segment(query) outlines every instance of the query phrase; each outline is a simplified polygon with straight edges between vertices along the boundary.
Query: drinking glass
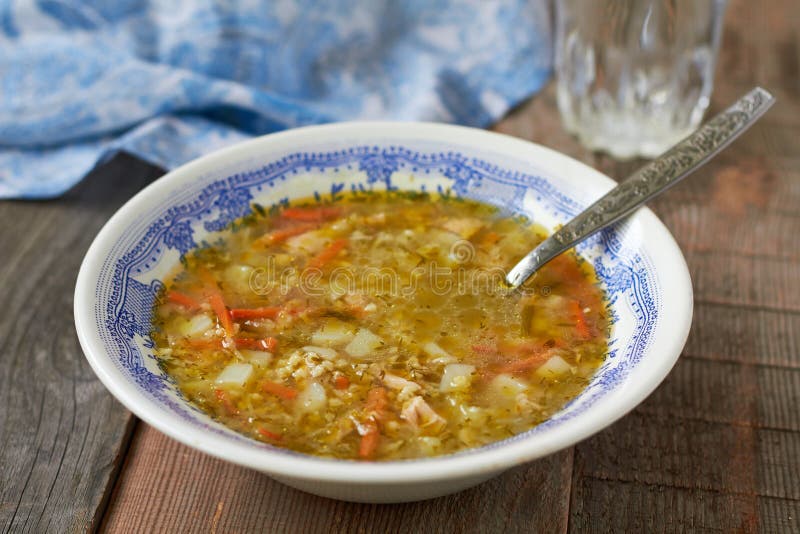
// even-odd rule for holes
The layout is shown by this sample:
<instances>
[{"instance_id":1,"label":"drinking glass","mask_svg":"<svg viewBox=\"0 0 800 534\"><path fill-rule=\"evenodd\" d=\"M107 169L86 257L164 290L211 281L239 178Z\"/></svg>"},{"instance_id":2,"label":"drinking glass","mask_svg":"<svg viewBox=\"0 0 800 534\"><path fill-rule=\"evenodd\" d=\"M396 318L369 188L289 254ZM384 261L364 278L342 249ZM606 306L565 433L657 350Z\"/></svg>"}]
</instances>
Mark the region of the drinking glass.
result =
<instances>
[{"instance_id":1,"label":"drinking glass","mask_svg":"<svg viewBox=\"0 0 800 534\"><path fill-rule=\"evenodd\" d=\"M556 49L557 101L565 127L590 149L607 151L621 160L637 156L654 157L693 131L699 124L709 104L726 0L556 0Z\"/></svg>"}]
</instances>

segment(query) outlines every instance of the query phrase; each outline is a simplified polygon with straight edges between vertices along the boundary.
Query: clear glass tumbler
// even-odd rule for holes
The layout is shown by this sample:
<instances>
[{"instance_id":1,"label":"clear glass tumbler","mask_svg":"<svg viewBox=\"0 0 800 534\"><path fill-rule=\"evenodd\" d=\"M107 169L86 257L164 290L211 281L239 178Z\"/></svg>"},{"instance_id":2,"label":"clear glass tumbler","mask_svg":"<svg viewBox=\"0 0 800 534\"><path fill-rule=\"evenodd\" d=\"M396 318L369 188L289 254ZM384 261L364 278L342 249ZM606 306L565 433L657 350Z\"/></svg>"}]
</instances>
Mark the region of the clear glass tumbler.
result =
<instances>
[{"instance_id":1,"label":"clear glass tumbler","mask_svg":"<svg viewBox=\"0 0 800 534\"><path fill-rule=\"evenodd\" d=\"M556 0L556 48L557 102L566 128L578 137L583 144L594 150L604 150L621 159L637 156L654 157L690 133L698 126L709 103L726 0Z\"/></svg>"}]
</instances>

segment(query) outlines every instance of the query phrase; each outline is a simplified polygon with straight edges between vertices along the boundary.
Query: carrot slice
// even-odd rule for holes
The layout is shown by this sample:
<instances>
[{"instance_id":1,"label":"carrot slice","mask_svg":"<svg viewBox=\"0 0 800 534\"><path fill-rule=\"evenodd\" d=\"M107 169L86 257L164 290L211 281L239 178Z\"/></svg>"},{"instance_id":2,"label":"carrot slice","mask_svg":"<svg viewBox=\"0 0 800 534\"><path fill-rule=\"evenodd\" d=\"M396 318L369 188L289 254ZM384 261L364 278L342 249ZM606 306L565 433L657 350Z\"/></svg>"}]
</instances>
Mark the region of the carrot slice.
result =
<instances>
[{"instance_id":1,"label":"carrot slice","mask_svg":"<svg viewBox=\"0 0 800 534\"><path fill-rule=\"evenodd\" d=\"M175 290L169 290L166 294L167 300L171 302L182 306L190 310L195 310L200 308L200 303L195 299L183 293L179 292Z\"/></svg>"},{"instance_id":2,"label":"carrot slice","mask_svg":"<svg viewBox=\"0 0 800 534\"><path fill-rule=\"evenodd\" d=\"M334 384L337 389L346 389L350 386L350 381L347 377L343 375L338 375L334 380Z\"/></svg>"},{"instance_id":3,"label":"carrot slice","mask_svg":"<svg viewBox=\"0 0 800 534\"><path fill-rule=\"evenodd\" d=\"M348 243L347 239L342 238L331 243L316 256L309 261L308 268L320 269L336 257L339 253Z\"/></svg>"},{"instance_id":4,"label":"carrot slice","mask_svg":"<svg viewBox=\"0 0 800 534\"><path fill-rule=\"evenodd\" d=\"M361 438L358 454L363 459L369 459L373 457L379 443L380 438L380 434L376 425L373 423Z\"/></svg>"},{"instance_id":5,"label":"carrot slice","mask_svg":"<svg viewBox=\"0 0 800 534\"><path fill-rule=\"evenodd\" d=\"M253 242L254 245L267 246L277 244L285 241L290 238L305 233L314 229L316 225L310 224L300 224L300 225L284 228L274 230L260 237Z\"/></svg>"},{"instance_id":6,"label":"carrot slice","mask_svg":"<svg viewBox=\"0 0 800 534\"><path fill-rule=\"evenodd\" d=\"M260 435L268 439L275 440L277 441L282 439L282 435L274 433L264 428L258 428L257 431Z\"/></svg>"},{"instance_id":7,"label":"carrot slice","mask_svg":"<svg viewBox=\"0 0 800 534\"><path fill-rule=\"evenodd\" d=\"M585 315L579 301L574 300L570 302L570 311L575 321L577 330L580 337L585 340L591 338L591 333L587 324Z\"/></svg>"},{"instance_id":8,"label":"carrot slice","mask_svg":"<svg viewBox=\"0 0 800 534\"><path fill-rule=\"evenodd\" d=\"M277 396L281 398L289 400L293 399L298 396L298 391L295 389L275 382L265 381L262 385L262 389L266 392Z\"/></svg>"},{"instance_id":9,"label":"carrot slice","mask_svg":"<svg viewBox=\"0 0 800 534\"><path fill-rule=\"evenodd\" d=\"M277 339L273 337L269 337L261 339L253 338L243 338L242 337L233 339L237 348L243 349L260 350L269 352L273 352L277 347L278 343Z\"/></svg>"},{"instance_id":10,"label":"carrot slice","mask_svg":"<svg viewBox=\"0 0 800 534\"><path fill-rule=\"evenodd\" d=\"M288 219L311 222L320 222L332 219L337 217L341 214L341 209L333 207L319 206L318 207L300 208L302 207L287 208L281 212L281 216Z\"/></svg>"},{"instance_id":11,"label":"carrot slice","mask_svg":"<svg viewBox=\"0 0 800 534\"><path fill-rule=\"evenodd\" d=\"M264 318L275 318L280 313L281 309L280 307L260 307L258 308L253 308L249 309L245 308L234 308L230 309L230 314L233 320Z\"/></svg>"},{"instance_id":12,"label":"carrot slice","mask_svg":"<svg viewBox=\"0 0 800 534\"><path fill-rule=\"evenodd\" d=\"M239 412L224 390L220 389L215 389L215 396L222 404L228 414L231 415L238 414Z\"/></svg>"},{"instance_id":13,"label":"carrot slice","mask_svg":"<svg viewBox=\"0 0 800 534\"><path fill-rule=\"evenodd\" d=\"M234 331L232 319L223 299L222 294L218 291L213 291L208 297L208 301L218 318L227 335L233 335Z\"/></svg>"}]
</instances>

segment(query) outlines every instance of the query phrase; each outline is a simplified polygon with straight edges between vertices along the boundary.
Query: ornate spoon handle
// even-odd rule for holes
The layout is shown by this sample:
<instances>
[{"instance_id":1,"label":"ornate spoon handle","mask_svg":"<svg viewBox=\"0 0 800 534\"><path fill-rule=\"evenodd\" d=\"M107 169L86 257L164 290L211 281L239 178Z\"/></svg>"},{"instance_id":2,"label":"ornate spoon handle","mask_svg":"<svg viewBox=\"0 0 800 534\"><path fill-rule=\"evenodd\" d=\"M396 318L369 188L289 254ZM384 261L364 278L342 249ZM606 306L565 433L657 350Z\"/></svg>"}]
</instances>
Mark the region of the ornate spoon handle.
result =
<instances>
[{"instance_id":1,"label":"ornate spoon handle","mask_svg":"<svg viewBox=\"0 0 800 534\"><path fill-rule=\"evenodd\" d=\"M545 263L600 230L621 219L646 202L664 191L704 164L746 130L774 104L774 97L764 89L756 87L731 106L659 157L641 168L571 220L545 240L516 264L506 276L506 282L512 287L518 287Z\"/></svg>"}]
</instances>

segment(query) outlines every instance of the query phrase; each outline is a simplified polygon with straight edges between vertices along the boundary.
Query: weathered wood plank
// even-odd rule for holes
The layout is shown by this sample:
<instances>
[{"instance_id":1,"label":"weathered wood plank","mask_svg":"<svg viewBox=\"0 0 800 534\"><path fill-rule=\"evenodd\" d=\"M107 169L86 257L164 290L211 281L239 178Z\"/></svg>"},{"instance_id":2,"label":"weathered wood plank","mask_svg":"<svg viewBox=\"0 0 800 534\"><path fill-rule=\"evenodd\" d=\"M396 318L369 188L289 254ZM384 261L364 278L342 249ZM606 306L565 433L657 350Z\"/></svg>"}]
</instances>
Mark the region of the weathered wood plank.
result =
<instances>
[{"instance_id":1,"label":"weathered wood plank","mask_svg":"<svg viewBox=\"0 0 800 534\"><path fill-rule=\"evenodd\" d=\"M778 367L745 365L735 362L723 362L696 358L684 355L666 380L636 411L643 415L666 418L673 417L734 425L746 425L766 429L800 432L800 373L800 369L787 369ZM756 415L751 421L742 416L750 414L752 409ZM744 391L753 395L742 395Z\"/></svg>"},{"instance_id":2,"label":"weathered wood plank","mask_svg":"<svg viewBox=\"0 0 800 534\"><path fill-rule=\"evenodd\" d=\"M777 310L739 307L715 303L695 302L693 326L683 352L699 358L796 368L800 368L800 314L784 312Z\"/></svg>"},{"instance_id":3,"label":"weathered wood plank","mask_svg":"<svg viewBox=\"0 0 800 534\"><path fill-rule=\"evenodd\" d=\"M800 488L796 483L800 473L800 432L752 427L747 420L734 425L698 419L655 416L636 411L607 430L576 447L575 466L580 475L607 480L632 481L655 485L755 495L800 501ZM744 401L741 408L746 412L754 409L750 402Z\"/></svg>"},{"instance_id":4,"label":"weathered wood plank","mask_svg":"<svg viewBox=\"0 0 800 534\"><path fill-rule=\"evenodd\" d=\"M105 521L104 530L111 532L291 532L529 532L534 531L565 532L571 472L571 451L566 451L510 471L493 480L459 494L422 502L397 505L372 505L348 503L321 498L288 488L261 474L220 461L192 450L141 424L133 441L125 471L114 494L114 502Z\"/></svg>"},{"instance_id":5,"label":"weathered wood plank","mask_svg":"<svg viewBox=\"0 0 800 534\"><path fill-rule=\"evenodd\" d=\"M765 498L759 497L758 503L761 520L759 531L766 533L788 533L800 531L800 502L796 501L779 499Z\"/></svg>"},{"instance_id":6,"label":"weathered wood plank","mask_svg":"<svg viewBox=\"0 0 800 534\"><path fill-rule=\"evenodd\" d=\"M702 303L749 308L800 313L800 286L796 282L800 277L800 263L760 257L732 257L726 254L710 254L692 254L687 260L694 287L695 300Z\"/></svg>"},{"instance_id":7,"label":"weathered wood plank","mask_svg":"<svg viewBox=\"0 0 800 534\"><path fill-rule=\"evenodd\" d=\"M580 533L633 532L662 533L685 532L748 532L781 533L797 532L800 527L800 502L796 501L696 489L644 484L640 482L605 480L589 477L582 477L575 482L573 497L574 506L570 524L570 532Z\"/></svg>"},{"instance_id":8,"label":"weathered wood plank","mask_svg":"<svg viewBox=\"0 0 800 534\"><path fill-rule=\"evenodd\" d=\"M83 531L89 528L103 508L132 430L133 419L106 391L94 375L84 357L74 332L72 308L74 285L80 261L97 231L113 211L161 171L123 155L90 175L85 182L57 202L0 202L0 241L4 261L0 263L0 300L5 308L0 318L0 530L19 532L52 532Z\"/></svg>"}]
</instances>

